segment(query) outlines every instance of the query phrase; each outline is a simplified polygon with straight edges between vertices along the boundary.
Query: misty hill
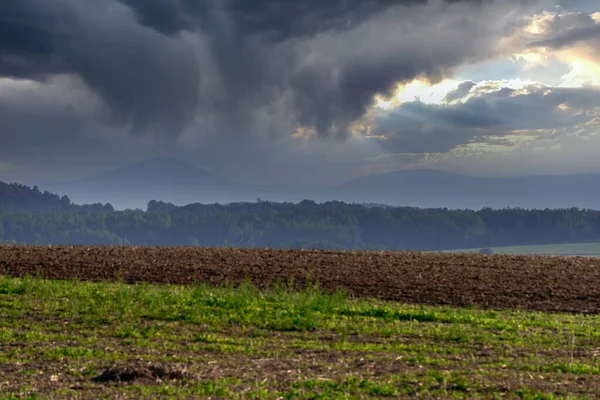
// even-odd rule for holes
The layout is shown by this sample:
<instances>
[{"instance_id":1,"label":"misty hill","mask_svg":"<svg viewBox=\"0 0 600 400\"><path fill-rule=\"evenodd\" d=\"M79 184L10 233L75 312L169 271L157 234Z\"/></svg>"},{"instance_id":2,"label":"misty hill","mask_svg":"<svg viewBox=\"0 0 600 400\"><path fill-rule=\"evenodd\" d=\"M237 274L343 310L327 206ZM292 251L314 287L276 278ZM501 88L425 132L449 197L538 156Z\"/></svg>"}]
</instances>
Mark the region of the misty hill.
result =
<instances>
[{"instance_id":1,"label":"misty hill","mask_svg":"<svg viewBox=\"0 0 600 400\"><path fill-rule=\"evenodd\" d=\"M197 202L225 202L242 195L245 189L244 185L234 183L216 175L186 163L167 158L157 157L143 162L122 167L103 173L76 181L58 185L50 185L52 190L62 193L67 193L76 203L109 202L119 209L132 208L143 208L151 199L159 199L182 205Z\"/></svg>"},{"instance_id":2,"label":"misty hill","mask_svg":"<svg viewBox=\"0 0 600 400\"><path fill-rule=\"evenodd\" d=\"M403 206L466 209L517 207L530 209L537 208L600 208L600 175L588 174L509 177L478 177L434 170L408 170L360 177L336 186L303 186L290 184L285 186L263 186L235 183L197 167L178 161L166 158L156 158L139 163L123 167L81 180L61 185L48 185L51 191L68 195L75 203L112 203L117 209L134 208L144 209L150 200L166 201L181 206L192 203L225 203L254 201L258 198L280 202L298 202L304 199L311 199L319 202L337 200L353 203Z\"/></svg>"},{"instance_id":3,"label":"misty hill","mask_svg":"<svg viewBox=\"0 0 600 400\"><path fill-rule=\"evenodd\" d=\"M330 188L315 186L297 186L289 185L281 187L262 185L249 185L229 181L217 175L183 162L163 157L158 157L139 163L129 165L76 181L60 184L45 185L52 191L68 195L76 203L108 202L118 209L135 208L144 209L150 200L159 200L182 206L193 203L225 203L254 201L258 198L264 198L273 201L301 201L306 198L313 198L324 201L330 199L333 194Z\"/></svg>"},{"instance_id":4,"label":"misty hill","mask_svg":"<svg viewBox=\"0 0 600 400\"><path fill-rule=\"evenodd\" d=\"M203 186L222 185L230 184L225 179L201 169L182 162L167 158L161 157L157 157L137 164L129 165L112 170L98 175L83 179L80 183L95 184L127 185L126 186L132 185L136 188L141 188L157 186L164 187L172 187L182 185L194 184Z\"/></svg>"},{"instance_id":5,"label":"misty hill","mask_svg":"<svg viewBox=\"0 0 600 400\"><path fill-rule=\"evenodd\" d=\"M436 207L480 209L484 207L501 208L507 207L536 208L565 208L574 207L595 209L600 207L600 175L594 174L522 176L518 177L476 177L434 170L409 170L362 177L348 181L341 185L338 190L340 200L362 202L369 202L426 207Z\"/></svg>"}]
</instances>

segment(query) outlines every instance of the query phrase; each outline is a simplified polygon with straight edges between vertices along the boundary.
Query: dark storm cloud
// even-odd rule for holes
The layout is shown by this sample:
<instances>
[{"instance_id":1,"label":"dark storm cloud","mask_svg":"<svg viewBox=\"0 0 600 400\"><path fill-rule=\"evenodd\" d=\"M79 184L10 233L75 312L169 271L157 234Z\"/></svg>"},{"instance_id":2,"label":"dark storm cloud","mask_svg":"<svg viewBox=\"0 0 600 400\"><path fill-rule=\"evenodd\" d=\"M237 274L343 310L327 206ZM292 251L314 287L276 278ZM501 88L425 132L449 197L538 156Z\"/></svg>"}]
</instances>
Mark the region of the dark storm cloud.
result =
<instances>
[{"instance_id":1,"label":"dark storm cloud","mask_svg":"<svg viewBox=\"0 0 600 400\"><path fill-rule=\"evenodd\" d=\"M348 124L362 115L376 94L389 92L398 83L424 74L436 80L464 61L487 55L493 30L485 19L532 2L524 0L506 5L499 1L356 0L309 1L273 0L120 0L95 1L91 0L19 0L0 3L0 76L43 80L56 74L71 74L78 77L109 105L117 122L136 132L150 132L175 139L194 120L209 121L192 127L201 136L211 135L213 142L236 140L223 137L287 135L301 125L315 128L320 136L345 136ZM432 34L433 25L444 33Z\"/></svg>"},{"instance_id":2,"label":"dark storm cloud","mask_svg":"<svg viewBox=\"0 0 600 400\"><path fill-rule=\"evenodd\" d=\"M571 45L578 42L591 41L600 41L600 24L595 24L595 25L569 29L556 34L547 39L533 42L528 46L533 47L549 47L555 49L559 49Z\"/></svg>"},{"instance_id":3,"label":"dark storm cloud","mask_svg":"<svg viewBox=\"0 0 600 400\"><path fill-rule=\"evenodd\" d=\"M159 134L171 134L180 130L195 113L198 89L198 72L195 60L190 49L181 42L177 42L133 24L124 7L117 7L109 1L103 2L58 0L50 2L41 0L0 1L0 76L43 81L57 74L71 74L77 76L96 93L100 95L112 109L115 121L128 126L133 132L154 131Z\"/></svg>"},{"instance_id":4,"label":"dark storm cloud","mask_svg":"<svg viewBox=\"0 0 600 400\"><path fill-rule=\"evenodd\" d=\"M534 34L528 33L531 39L527 46L531 48L544 47L558 49L584 42L588 42L591 44L597 44L600 37L600 23L594 20L590 14L585 12L558 12L551 14L547 14L537 21L537 26L539 33ZM527 24L527 19L521 22Z\"/></svg>"},{"instance_id":5,"label":"dark storm cloud","mask_svg":"<svg viewBox=\"0 0 600 400\"><path fill-rule=\"evenodd\" d=\"M39 183L46 173L51 174L61 170L66 174L77 175L86 173L90 167L121 165L124 156L135 159L147 151L139 141L134 142L134 138L124 132L115 129L108 123L104 127L102 122L110 122L110 113L85 89L69 78L51 78L45 85L0 81L0 119L2 126L0 130L0 160L18 166L23 166L34 169L40 168L37 172L37 181L32 177L25 177L29 181ZM18 180L24 177L18 175Z\"/></svg>"},{"instance_id":6,"label":"dark storm cloud","mask_svg":"<svg viewBox=\"0 0 600 400\"><path fill-rule=\"evenodd\" d=\"M0 160L16 164L28 157L50 165L80 157L77 165L118 153L122 164L148 153L165 153L164 141L156 145L154 138L168 139L170 155L183 154L218 173L229 170L228 178L264 175L289 182L294 180L302 163L311 164L307 177L320 168L324 177L346 173L344 163L350 158L354 167L381 150L374 140L352 138L341 143L334 138L347 138L348 125L363 116L377 94L390 94L399 82L420 79L435 81L444 77L465 62L473 62L493 56L505 23L522 15L535 0L436 1L346 0L319 1L263 0L52 0L0 0L0 77L16 78L23 89L32 79L39 82L27 95L15 92L0 99L0 115L2 119ZM457 110L429 113L416 105L404 111L454 121L443 138L431 133L429 143L418 144L421 127L407 122L407 134L390 121L396 140L405 140L411 148L429 151L465 141L464 132L499 123L491 111L479 117L473 111ZM319 136L305 142L289 136L299 127L315 128ZM0 92L6 91L0 78Z\"/></svg>"},{"instance_id":7,"label":"dark storm cloud","mask_svg":"<svg viewBox=\"0 0 600 400\"><path fill-rule=\"evenodd\" d=\"M63 72L69 69L63 60L55 54L55 44L61 34L55 29L61 21L63 25L72 26L70 10L59 6L56 10L43 2L21 1L5 1L0 3L0 76L31 77L43 77L49 74Z\"/></svg>"},{"instance_id":8,"label":"dark storm cloud","mask_svg":"<svg viewBox=\"0 0 600 400\"><path fill-rule=\"evenodd\" d=\"M404 103L397 108L388 112L379 111L373 120L373 134L388 137L381 142L389 153L413 153L446 152L458 146L475 141L493 144L505 144L511 142L505 138L516 134L533 135L541 134L544 139L548 138L549 132L564 129L573 129L594 119L593 109L600 103L600 90L573 88L549 88L541 86L530 86L527 93L520 93L512 89L506 88L489 93L480 94L463 103L448 105L439 105L425 104L419 101ZM494 136L490 140L487 136Z\"/></svg>"},{"instance_id":9,"label":"dark storm cloud","mask_svg":"<svg viewBox=\"0 0 600 400\"><path fill-rule=\"evenodd\" d=\"M465 97L476 84L474 82L470 81L466 81L461 83L460 83L456 89L446 95L445 100L447 102L451 102Z\"/></svg>"},{"instance_id":10,"label":"dark storm cloud","mask_svg":"<svg viewBox=\"0 0 600 400\"><path fill-rule=\"evenodd\" d=\"M285 106L291 109L284 124L276 127L292 132L298 125L314 127L319 135L345 136L348 124L362 115L376 93L388 93L398 81L410 80L418 75L427 75L435 79L444 75L445 71L480 51L465 34L470 28L478 30L481 22L477 8L456 9L463 25L446 25L459 23L444 15L445 8L436 2L431 5L425 0L314 0L302 1L280 0L231 0L222 2L190 0L120 0L135 11L139 22L171 37L188 30L201 35L209 45L209 53L202 56L212 60L220 87L217 93L207 95L201 102L201 112L224 113L229 117L221 121L220 134L241 134L254 124L256 108L271 108L279 101L286 102ZM427 23L449 30L441 40L424 38ZM446 4L464 3L476 7L493 1L459 1L445 0ZM421 42L428 45L427 51L420 47ZM434 12L430 19L426 17L430 9ZM420 20L420 26L412 20Z\"/></svg>"},{"instance_id":11,"label":"dark storm cloud","mask_svg":"<svg viewBox=\"0 0 600 400\"><path fill-rule=\"evenodd\" d=\"M428 0L331 0L327 1L317 0L298 1L294 0L229 0L218 2L211 0L119 0L136 11L139 22L168 35L173 35L185 30L192 31L209 31L216 28L219 22L223 22L223 18L227 19L238 34L261 34L272 40L282 40L292 37L297 37L334 29L346 29L355 25L375 13L396 5L407 5L424 3Z\"/></svg>"}]
</instances>

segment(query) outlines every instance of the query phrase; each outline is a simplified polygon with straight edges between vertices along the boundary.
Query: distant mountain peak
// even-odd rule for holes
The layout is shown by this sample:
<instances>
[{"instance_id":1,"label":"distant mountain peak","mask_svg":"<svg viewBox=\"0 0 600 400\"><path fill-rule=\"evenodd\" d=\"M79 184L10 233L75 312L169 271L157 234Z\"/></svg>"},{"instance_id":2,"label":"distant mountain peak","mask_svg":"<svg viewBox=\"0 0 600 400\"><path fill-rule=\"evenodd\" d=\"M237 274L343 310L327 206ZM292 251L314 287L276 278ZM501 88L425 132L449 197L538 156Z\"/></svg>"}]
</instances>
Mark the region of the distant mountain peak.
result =
<instances>
[{"instance_id":1,"label":"distant mountain peak","mask_svg":"<svg viewBox=\"0 0 600 400\"><path fill-rule=\"evenodd\" d=\"M173 167L183 167L195 169L199 169L189 164L175 159L162 156L158 156L156 157L150 158L135 164L131 164L127 166L136 166L140 167L145 166L166 167L164 168Z\"/></svg>"},{"instance_id":2,"label":"distant mountain peak","mask_svg":"<svg viewBox=\"0 0 600 400\"><path fill-rule=\"evenodd\" d=\"M203 184L225 184L229 182L213 173L212 173L184 162L171 158L159 156L137 163L124 166L84 179L83 181L91 183L105 182L118 183L136 182L142 184L152 183L157 184L177 184L188 183L192 185L200 183Z\"/></svg>"}]
</instances>

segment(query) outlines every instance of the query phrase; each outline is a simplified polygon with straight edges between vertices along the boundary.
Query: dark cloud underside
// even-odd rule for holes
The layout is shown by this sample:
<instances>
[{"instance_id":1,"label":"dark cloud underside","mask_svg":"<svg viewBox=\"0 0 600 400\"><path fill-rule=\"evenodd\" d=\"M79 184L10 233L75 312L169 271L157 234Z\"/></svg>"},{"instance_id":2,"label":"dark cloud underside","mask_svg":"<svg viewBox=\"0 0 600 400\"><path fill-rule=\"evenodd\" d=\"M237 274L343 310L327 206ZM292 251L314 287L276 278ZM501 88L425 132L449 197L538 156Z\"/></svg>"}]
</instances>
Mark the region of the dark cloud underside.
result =
<instances>
[{"instance_id":1,"label":"dark cloud underside","mask_svg":"<svg viewBox=\"0 0 600 400\"><path fill-rule=\"evenodd\" d=\"M409 153L446 152L472 141L481 141L493 144L511 143L506 137L525 131L534 136L540 130L542 137L548 137L554 131L582 126L594 119L593 115L567 110L590 110L600 103L600 90L579 88L549 88L542 86L531 86L528 94L519 94L515 90L506 88L493 92L481 94L462 103L450 105L438 105L426 104L418 101L406 103L391 111L377 113L372 121L373 134L386 136L386 149L393 153ZM566 107L566 111L560 108L561 105Z\"/></svg>"},{"instance_id":2,"label":"dark cloud underside","mask_svg":"<svg viewBox=\"0 0 600 400\"><path fill-rule=\"evenodd\" d=\"M343 146L335 138L347 139L349 124L364 117L377 94L390 95L400 83L419 77L435 81L450 75L457 66L494 56L496 41L510 21L518 18L535 0L428 1L356 0L51 0L0 0L0 77L43 82L26 95L17 91L0 99L0 117L12 123L1 131L8 145L17 148L35 140L36 134L53 154L86 154L81 148L100 148L123 147L126 140L130 148L152 136L170 144L202 156L202 162L225 165L232 170L273 162L325 158L331 153L314 150L321 145L328 149L358 146L348 139ZM390 134L391 147L420 151L440 151L465 142L475 129L495 129L504 123L500 102L479 104L474 99L465 106L435 111L421 104L408 104L379 121L379 131ZM314 128L320 139L303 150L289 136L300 127ZM475 90L472 82L464 82L447 100L458 99ZM446 124L444 129L424 127L409 118L424 118ZM366 146L371 157L377 153L372 141L351 155L357 159ZM63 96L76 86L80 97ZM114 130L116 139L102 139ZM5 147L2 154L18 154ZM124 139L124 132L137 134ZM335 160L346 158L340 151Z\"/></svg>"},{"instance_id":3,"label":"dark cloud underside","mask_svg":"<svg viewBox=\"0 0 600 400\"><path fill-rule=\"evenodd\" d=\"M382 11L392 6L425 3L427 0L332 0L328 1L314 0L299 1L293 0L229 0L217 2L210 0L119 0L135 10L141 23L168 35L176 34L184 30L206 32L215 29L220 22L229 21L232 28L240 34L264 34L269 39L282 40L292 37L315 34L321 31L347 29L364 20L374 13Z\"/></svg>"},{"instance_id":4,"label":"dark cloud underside","mask_svg":"<svg viewBox=\"0 0 600 400\"><path fill-rule=\"evenodd\" d=\"M104 4L94 4L87 0L78 3L61 0L50 2L39 0L20 0L0 3L0 76L22 79L45 80L57 74L70 74L79 78L106 101L111 108L116 122L129 126L132 132L156 131L160 133L179 131L194 114L198 91L198 72L192 52L184 46L143 30L131 23L125 16Z\"/></svg>"},{"instance_id":5,"label":"dark cloud underside","mask_svg":"<svg viewBox=\"0 0 600 400\"><path fill-rule=\"evenodd\" d=\"M320 135L345 135L347 125L362 115L375 94L389 92L398 81L410 80L418 75L443 76L447 70L479 52L474 43L465 43L464 30L480 27L478 8L494 1L445 1L446 8L459 3L468 4L475 15L460 15L463 27L449 21L446 44L443 37L440 44L425 35L432 33L424 27L429 12L434 24L449 18L436 1L430 4L423 0L334 0L330 1L234 0L109 0L102 2L87 0L56 0L51 3L41 0L4 1L0 6L0 76L43 80L55 74L71 74L78 77L108 104L116 122L135 132L151 132L160 136L175 138L198 115L210 116L217 135L249 135L248 129L263 131L256 115L277 112L282 120L274 126L284 135L301 125L314 127ZM468 8L459 8L455 14L465 13Z\"/></svg>"},{"instance_id":6,"label":"dark cloud underside","mask_svg":"<svg viewBox=\"0 0 600 400\"><path fill-rule=\"evenodd\" d=\"M559 33L547 39L531 42L530 47L548 47L558 49L571 45L578 42L591 41L600 42L600 24L595 24L595 25L570 29Z\"/></svg>"}]
</instances>

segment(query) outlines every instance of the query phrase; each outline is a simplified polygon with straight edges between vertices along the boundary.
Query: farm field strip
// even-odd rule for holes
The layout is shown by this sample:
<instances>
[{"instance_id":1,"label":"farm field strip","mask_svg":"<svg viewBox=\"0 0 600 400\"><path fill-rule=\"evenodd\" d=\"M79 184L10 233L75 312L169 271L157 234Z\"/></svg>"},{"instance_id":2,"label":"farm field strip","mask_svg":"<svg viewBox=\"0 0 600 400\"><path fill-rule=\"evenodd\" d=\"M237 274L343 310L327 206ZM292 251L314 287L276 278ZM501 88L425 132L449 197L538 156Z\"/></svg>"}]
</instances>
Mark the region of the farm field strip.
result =
<instances>
[{"instance_id":1,"label":"farm field strip","mask_svg":"<svg viewBox=\"0 0 600 400\"><path fill-rule=\"evenodd\" d=\"M600 316L517 310L498 311L440 306L409 305L373 299L353 299L342 293L326 294L314 287L297 290L280 285L260 290L246 282L236 287L215 287L203 284L185 285L128 284L116 282L89 282L0 276L0 394L0 399L32 398L152 398L312 399L405 397L442 398L592 399L600 390Z\"/></svg>"},{"instance_id":2,"label":"farm field strip","mask_svg":"<svg viewBox=\"0 0 600 400\"><path fill-rule=\"evenodd\" d=\"M203 248L46 246L0 246L0 275L19 277L30 275L53 279L74 279L96 281L150 282L189 285L199 282L217 286L229 283L238 284L246 280L258 287L270 286L275 283L292 283L299 289L309 283L317 283L323 290L331 292L342 290L355 297L367 297L411 303L437 305L472 306L497 309L512 308L553 311L592 313L600 313L600 258L499 255L378 252Z\"/></svg>"},{"instance_id":3,"label":"farm field strip","mask_svg":"<svg viewBox=\"0 0 600 400\"><path fill-rule=\"evenodd\" d=\"M600 257L600 243L569 243L559 244L537 245L511 246L491 247L491 250L496 254L548 255L561 256L577 256ZM460 249L448 251L448 253L470 253L479 252L481 248L472 248L470 249Z\"/></svg>"}]
</instances>

